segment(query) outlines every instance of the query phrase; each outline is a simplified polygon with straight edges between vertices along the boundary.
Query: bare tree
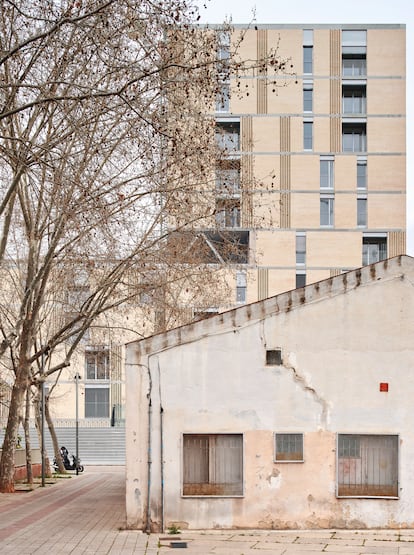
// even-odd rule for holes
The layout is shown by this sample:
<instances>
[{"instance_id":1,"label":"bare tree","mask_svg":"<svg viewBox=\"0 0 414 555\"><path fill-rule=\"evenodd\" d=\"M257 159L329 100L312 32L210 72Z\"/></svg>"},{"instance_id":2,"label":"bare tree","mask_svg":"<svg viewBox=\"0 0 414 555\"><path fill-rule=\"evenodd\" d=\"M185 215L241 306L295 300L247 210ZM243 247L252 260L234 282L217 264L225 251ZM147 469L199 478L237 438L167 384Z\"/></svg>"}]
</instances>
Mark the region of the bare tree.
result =
<instances>
[{"instance_id":1,"label":"bare tree","mask_svg":"<svg viewBox=\"0 0 414 555\"><path fill-rule=\"evenodd\" d=\"M215 185L213 169L217 158L213 118L205 116L213 110L215 97L222 93L222 64L218 69L216 55L217 33L196 28L197 10L186 0L109 0L72 1L40 0L4 0L0 8L0 265L4 286L0 294L0 354L12 361L13 387L0 467L0 493L13 491L14 449L26 391L32 385L67 366L84 333L100 315L135 300L145 291L158 291L159 302L171 304L178 291L188 291L187 285L205 270L203 249L211 250L211 241L199 232L202 228L214 226L215 205L211 201ZM285 66L272 51L265 60L244 63L225 61L225 70L235 76L269 64L283 72ZM38 363L47 351L49 359L47 372L40 373Z\"/></svg>"}]
</instances>

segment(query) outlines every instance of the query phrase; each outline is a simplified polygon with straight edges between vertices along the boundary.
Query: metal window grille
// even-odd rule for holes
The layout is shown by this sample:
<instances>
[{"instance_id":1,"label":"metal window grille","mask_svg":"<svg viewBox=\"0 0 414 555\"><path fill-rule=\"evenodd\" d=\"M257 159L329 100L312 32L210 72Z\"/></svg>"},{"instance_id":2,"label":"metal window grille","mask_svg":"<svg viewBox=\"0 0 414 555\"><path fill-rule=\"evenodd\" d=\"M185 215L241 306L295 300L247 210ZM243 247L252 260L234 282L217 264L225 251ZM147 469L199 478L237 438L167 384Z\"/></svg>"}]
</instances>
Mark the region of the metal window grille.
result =
<instances>
[{"instance_id":1,"label":"metal window grille","mask_svg":"<svg viewBox=\"0 0 414 555\"><path fill-rule=\"evenodd\" d=\"M243 462L242 458L243 444L242 434L184 434L183 439L183 495L239 496L243 494Z\"/></svg>"},{"instance_id":2,"label":"metal window grille","mask_svg":"<svg viewBox=\"0 0 414 555\"><path fill-rule=\"evenodd\" d=\"M392 435L361 435L339 434L337 452L337 494L341 497L398 497L398 436Z\"/></svg>"},{"instance_id":3,"label":"metal window grille","mask_svg":"<svg viewBox=\"0 0 414 555\"><path fill-rule=\"evenodd\" d=\"M275 438L276 446L275 459L276 461L293 462L303 461L303 434L299 433L277 433Z\"/></svg>"}]
</instances>

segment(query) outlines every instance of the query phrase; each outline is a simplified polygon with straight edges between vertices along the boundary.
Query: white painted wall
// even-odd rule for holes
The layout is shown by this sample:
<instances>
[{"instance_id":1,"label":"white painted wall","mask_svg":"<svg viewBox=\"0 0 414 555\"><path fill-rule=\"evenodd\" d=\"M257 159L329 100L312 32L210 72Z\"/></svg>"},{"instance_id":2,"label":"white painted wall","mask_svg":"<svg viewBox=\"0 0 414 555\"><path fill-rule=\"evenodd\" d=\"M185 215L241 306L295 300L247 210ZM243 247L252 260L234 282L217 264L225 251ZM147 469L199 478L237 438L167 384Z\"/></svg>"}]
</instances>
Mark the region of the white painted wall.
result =
<instances>
[{"instance_id":1,"label":"white painted wall","mask_svg":"<svg viewBox=\"0 0 414 555\"><path fill-rule=\"evenodd\" d=\"M127 518L129 527L146 527L148 514L154 531L177 522L181 528L255 528L414 527L414 435L411 414L414 395L414 259L401 257L307 287L303 298L303 290L285 294L217 317L130 345L127 349ZM336 480L336 433L400 434L399 499L338 499L335 494ZM182 433L242 433L244 446L244 495L240 498L186 498L181 495L182 475ZM274 436L275 432L304 432L304 463L274 463ZM283 365L278 368L265 366L265 350L282 348ZM380 382L389 383L389 393L379 392ZM151 405L150 417L147 396L150 391ZM150 508L148 512L148 483L150 487ZM152 462L147 464L150 451Z\"/></svg>"}]
</instances>

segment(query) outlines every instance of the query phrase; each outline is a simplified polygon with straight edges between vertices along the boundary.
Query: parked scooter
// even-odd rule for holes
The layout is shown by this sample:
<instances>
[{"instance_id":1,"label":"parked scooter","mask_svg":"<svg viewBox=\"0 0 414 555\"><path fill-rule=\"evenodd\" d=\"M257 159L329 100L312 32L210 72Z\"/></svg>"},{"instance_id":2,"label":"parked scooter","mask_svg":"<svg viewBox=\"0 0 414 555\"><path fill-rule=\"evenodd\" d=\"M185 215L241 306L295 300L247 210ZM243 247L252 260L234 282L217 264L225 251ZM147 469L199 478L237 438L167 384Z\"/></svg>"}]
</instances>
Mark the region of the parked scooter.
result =
<instances>
[{"instance_id":1,"label":"parked scooter","mask_svg":"<svg viewBox=\"0 0 414 555\"><path fill-rule=\"evenodd\" d=\"M71 455L72 461L71 463L69 456L69 453L66 447L62 446L60 449L60 453L64 466L66 470L77 470L77 472L84 472L84 466L80 464L80 459L77 459L75 455ZM53 464L55 471L58 471L58 465L55 457L54 459Z\"/></svg>"}]
</instances>

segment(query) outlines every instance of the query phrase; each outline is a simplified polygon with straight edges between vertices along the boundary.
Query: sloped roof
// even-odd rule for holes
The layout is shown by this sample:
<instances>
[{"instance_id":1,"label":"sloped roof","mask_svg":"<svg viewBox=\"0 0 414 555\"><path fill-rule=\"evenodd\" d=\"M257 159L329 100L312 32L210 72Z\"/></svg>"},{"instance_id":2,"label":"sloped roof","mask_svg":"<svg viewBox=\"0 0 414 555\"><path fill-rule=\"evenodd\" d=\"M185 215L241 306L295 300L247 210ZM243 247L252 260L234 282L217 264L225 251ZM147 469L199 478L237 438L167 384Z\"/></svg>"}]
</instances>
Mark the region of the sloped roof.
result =
<instances>
[{"instance_id":1,"label":"sloped roof","mask_svg":"<svg viewBox=\"0 0 414 555\"><path fill-rule=\"evenodd\" d=\"M360 287L371 285L380 280L392 279L407 273L414 273L414 258L406 255L402 255L360 268L293 290L288 291L251 304L247 304L219 314L142 339L127 344L135 349L137 353L145 354L158 352L178 345L195 341L213 333L217 334L246 325L248 322L252 323L260 321L268 317L298 309L310 303L320 302L339 295L345 294Z\"/></svg>"}]
</instances>

